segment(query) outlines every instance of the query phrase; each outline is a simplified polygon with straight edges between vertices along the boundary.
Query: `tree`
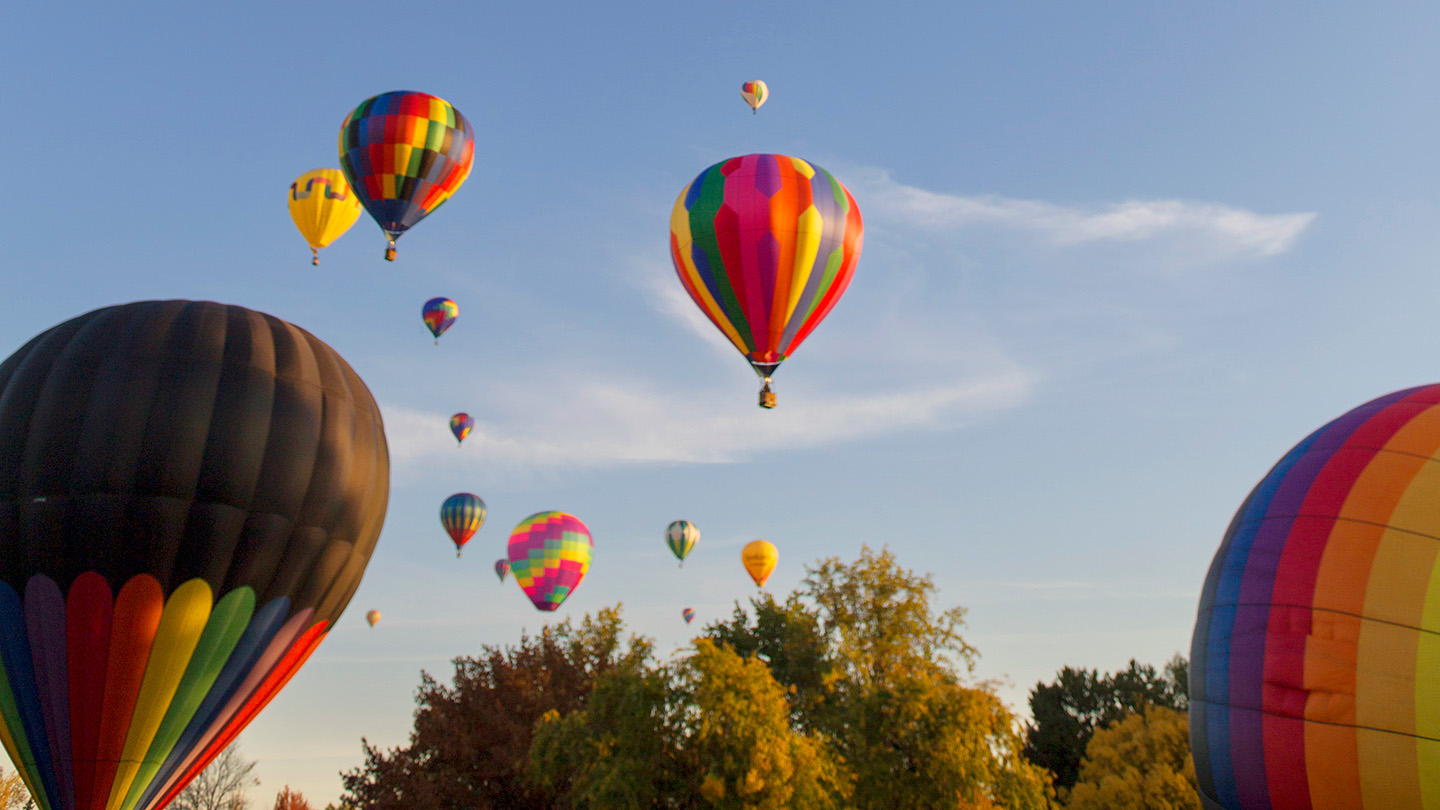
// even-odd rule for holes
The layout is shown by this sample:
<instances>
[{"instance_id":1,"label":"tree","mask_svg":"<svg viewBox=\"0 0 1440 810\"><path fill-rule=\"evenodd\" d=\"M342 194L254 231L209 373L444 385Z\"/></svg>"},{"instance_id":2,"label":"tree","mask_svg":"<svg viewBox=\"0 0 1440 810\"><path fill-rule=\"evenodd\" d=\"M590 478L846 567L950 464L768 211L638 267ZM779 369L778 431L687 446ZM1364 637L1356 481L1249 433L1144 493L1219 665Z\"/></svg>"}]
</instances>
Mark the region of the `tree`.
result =
<instances>
[{"instance_id":1,"label":"tree","mask_svg":"<svg viewBox=\"0 0 1440 810\"><path fill-rule=\"evenodd\" d=\"M1024 759L1017 721L988 684L963 684L972 673L979 653L962 638L964 609L955 607L936 615L930 604L936 590L932 578L901 568L888 548L877 554L866 546L853 564L831 558L808 570L801 594L814 601L835 667L831 692L816 726L827 734L856 778L852 805L863 810L925 810L945 808L1044 808L1050 793L1047 774Z\"/></svg>"},{"instance_id":2,"label":"tree","mask_svg":"<svg viewBox=\"0 0 1440 810\"><path fill-rule=\"evenodd\" d=\"M705 627L705 636L730 648L743 657L756 657L767 665L773 678L785 689L790 706L792 722L803 729L816 717L832 682L835 668L829 657L829 644L821 629L819 613L802 602L798 594L791 594L782 607L768 592L749 600L755 616L753 624L747 612L737 602L730 622L718 622Z\"/></svg>"},{"instance_id":3,"label":"tree","mask_svg":"<svg viewBox=\"0 0 1440 810\"><path fill-rule=\"evenodd\" d=\"M287 784L277 795L273 810L314 810L300 792L292 789Z\"/></svg>"},{"instance_id":4,"label":"tree","mask_svg":"<svg viewBox=\"0 0 1440 810\"><path fill-rule=\"evenodd\" d=\"M1077 781L1064 806L1069 810L1200 810L1201 806L1188 736L1188 720L1185 712L1157 705L1149 705L1110 726L1096 731L1089 742Z\"/></svg>"},{"instance_id":5,"label":"tree","mask_svg":"<svg viewBox=\"0 0 1440 810\"><path fill-rule=\"evenodd\" d=\"M259 784L259 779L252 774L256 763L243 758L239 752L239 744L237 739L227 747L179 793L169 806L175 810L244 810L248 805L247 789Z\"/></svg>"},{"instance_id":6,"label":"tree","mask_svg":"<svg viewBox=\"0 0 1440 810\"><path fill-rule=\"evenodd\" d=\"M791 729L785 692L764 664L702 637L693 653L672 667L631 666L610 671L599 679L586 708L564 717L552 712L539 723L531 753L532 777L555 790L563 787L568 806L590 810L625 810L654 807L735 810L831 810L849 791L842 769L819 739Z\"/></svg>"},{"instance_id":7,"label":"tree","mask_svg":"<svg viewBox=\"0 0 1440 810\"><path fill-rule=\"evenodd\" d=\"M539 637L522 636L518 647L485 647L479 658L457 657L452 685L441 685L424 672L416 700L418 706L409 745L382 751L361 740L366 762L356 770L342 774L345 793L342 799L360 810L447 810L451 808L537 810L553 806L559 793L524 779L534 725L550 711L563 716L583 708L598 676L631 660L649 656L650 642L632 637L622 646L620 607L602 609L594 619L588 616L577 627L568 620L543 629Z\"/></svg>"},{"instance_id":8,"label":"tree","mask_svg":"<svg viewBox=\"0 0 1440 810\"><path fill-rule=\"evenodd\" d=\"M1107 674L1098 671L1066 667L1059 672L1054 683L1037 683L1028 698L1033 722L1027 727L1025 755L1030 761L1052 772L1057 789L1067 789L1075 784L1086 747L1095 731L1116 722L1148 705L1155 705L1183 711L1188 707L1188 667L1185 659L1177 653L1159 673L1152 665L1141 665L1132 659L1125 670Z\"/></svg>"},{"instance_id":9,"label":"tree","mask_svg":"<svg viewBox=\"0 0 1440 810\"><path fill-rule=\"evenodd\" d=\"M19 773L15 771L7 771L0 767L0 810L21 810L31 803L30 793Z\"/></svg>"}]
</instances>

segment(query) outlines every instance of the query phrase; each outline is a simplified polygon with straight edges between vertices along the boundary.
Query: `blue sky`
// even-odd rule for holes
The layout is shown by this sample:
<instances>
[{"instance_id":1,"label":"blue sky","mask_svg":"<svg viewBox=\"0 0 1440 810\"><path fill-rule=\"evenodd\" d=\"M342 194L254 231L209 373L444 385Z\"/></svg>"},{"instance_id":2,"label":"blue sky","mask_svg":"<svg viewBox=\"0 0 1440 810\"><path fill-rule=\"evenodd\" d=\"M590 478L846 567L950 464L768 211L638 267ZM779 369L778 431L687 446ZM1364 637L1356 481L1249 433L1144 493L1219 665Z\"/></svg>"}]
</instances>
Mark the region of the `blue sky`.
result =
<instances>
[{"instance_id":1,"label":"blue sky","mask_svg":"<svg viewBox=\"0 0 1440 810\"><path fill-rule=\"evenodd\" d=\"M350 610L305 669L242 737L243 753L258 760L257 807L288 783L322 806L340 795L338 772L361 764L360 736L385 747L406 740L420 668L446 680L451 659L538 629L544 618L489 570L513 524L536 510L566 509L589 523L598 547L590 577L561 612L572 616L623 600L630 623L668 654L688 643L681 607L708 622L754 592L737 561L743 543L762 536L781 548L770 591L788 593L815 559L888 544L906 566L934 573L942 607L965 605L981 671L1019 711L1030 686L1066 665L1113 669L1187 650L1199 585L1232 512L1273 461L1314 427L1375 395L1434 380L1440 241L1436 154L1439 8L1421 3L926 3L534 4L320 2L303 4L29 5L7 11L0 145L9 156L0 267L0 354L73 314L145 298L207 298L259 308L310 329L354 364L383 406L394 465L390 511L380 545ZM690 305L669 267L667 216L680 189L711 162L758 150L800 155L848 184L866 218L866 245L848 295L777 376L778 410L756 409L753 373ZM397 263L382 262L383 239L366 217L313 267L282 201L295 175L337 163L337 127L359 100L396 88L433 92L459 107L476 129L476 169L456 197L402 240ZM443 497L464 489L483 495L491 517L457 562L435 516ZM461 318L436 347L420 322L420 304L438 294L457 300ZM682 572L662 545L666 523L691 519L703 538ZM456 450L444 422L457 409L477 416L476 435ZM752 117L738 86L760 77L772 99ZM361 618L372 607L385 615L372 631Z\"/></svg>"}]
</instances>

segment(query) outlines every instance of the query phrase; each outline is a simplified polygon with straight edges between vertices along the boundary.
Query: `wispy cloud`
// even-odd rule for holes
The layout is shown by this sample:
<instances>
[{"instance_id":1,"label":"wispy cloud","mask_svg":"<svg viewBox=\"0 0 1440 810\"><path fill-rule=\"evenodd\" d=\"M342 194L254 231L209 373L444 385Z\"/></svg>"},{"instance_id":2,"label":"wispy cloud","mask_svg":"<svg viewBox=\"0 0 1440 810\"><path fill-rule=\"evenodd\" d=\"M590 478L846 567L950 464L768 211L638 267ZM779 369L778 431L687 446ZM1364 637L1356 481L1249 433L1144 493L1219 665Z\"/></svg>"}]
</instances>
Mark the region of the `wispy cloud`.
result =
<instances>
[{"instance_id":1,"label":"wispy cloud","mask_svg":"<svg viewBox=\"0 0 1440 810\"><path fill-rule=\"evenodd\" d=\"M1173 199L1121 201L1074 208L1045 201L941 193L896 182L885 169L856 169L847 174L847 182L858 199L863 199L867 219L879 218L898 226L931 231L994 226L1042 234L1058 247L1099 242L1131 242L1172 239L1203 243L1212 257L1237 256L1272 256L1287 251L1317 216L1314 212L1263 214L1224 204Z\"/></svg>"},{"instance_id":2,"label":"wispy cloud","mask_svg":"<svg viewBox=\"0 0 1440 810\"><path fill-rule=\"evenodd\" d=\"M723 396L678 394L643 380L620 385L610 379L574 382L563 402L539 405L523 395L524 385L495 391L490 403L495 419L478 424L468 441L480 444L480 453L465 454L466 464L483 457L487 471L517 471L664 463L721 463L747 460L765 452L822 445L837 440L857 440L911 430L951 426L1020 404L1028 398L1037 380L1018 367L986 377L870 394L821 395L801 390L781 390L782 406L772 412L758 412L748 392L726 391ZM436 425L444 425L449 415L384 404L383 409L392 460L398 471L414 470L431 458L456 459L456 447Z\"/></svg>"}]
</instances>

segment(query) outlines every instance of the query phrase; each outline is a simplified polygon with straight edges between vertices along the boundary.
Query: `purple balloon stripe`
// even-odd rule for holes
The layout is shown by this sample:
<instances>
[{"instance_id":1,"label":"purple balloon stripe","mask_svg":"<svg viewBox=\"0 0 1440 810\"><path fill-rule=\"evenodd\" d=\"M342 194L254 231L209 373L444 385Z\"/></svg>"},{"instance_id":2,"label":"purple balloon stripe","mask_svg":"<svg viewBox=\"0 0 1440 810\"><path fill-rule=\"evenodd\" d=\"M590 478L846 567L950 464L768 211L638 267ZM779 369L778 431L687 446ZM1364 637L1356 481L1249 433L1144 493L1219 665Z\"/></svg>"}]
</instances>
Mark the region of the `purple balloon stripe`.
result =
<instances>
[{"instance_id":1,"label":"purple balloon stripe","mask_svg":"<svg viewBox=\"0 0 1440 810\"><path fill-rule=\"evenodd\" d=\"M62 810L71 810L75 807L74 766L70 733L69 686L66 662L67 649L66 640L65 599L55 581L37 573L27 582L24 599L26 624L35 679L49 747L52 752L57 752L53 759L58 791L56 806Z\"/></svg>"}]
</instances>

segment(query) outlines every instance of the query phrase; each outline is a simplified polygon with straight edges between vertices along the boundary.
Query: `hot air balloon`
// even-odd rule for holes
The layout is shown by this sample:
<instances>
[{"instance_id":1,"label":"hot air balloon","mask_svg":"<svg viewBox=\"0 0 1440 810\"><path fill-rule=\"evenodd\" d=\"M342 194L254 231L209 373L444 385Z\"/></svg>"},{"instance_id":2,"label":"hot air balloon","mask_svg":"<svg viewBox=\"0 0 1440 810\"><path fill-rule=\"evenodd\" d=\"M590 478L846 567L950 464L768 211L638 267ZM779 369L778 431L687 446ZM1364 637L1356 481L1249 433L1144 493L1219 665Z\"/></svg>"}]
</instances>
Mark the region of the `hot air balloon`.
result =
<instances>
[{"instance_id":1,"label":"hot air balloon","mask_svg":"<svg viewBox=\"0 0 1440 810\"><path fill-rule=\"evenodd\" d=\"M475 421L471 416L466 413L461 412L453 415L450 419L449 423L452 434L457 438L457 447L460 445L473 429Z\"/></svg>"},{"instance_id":2,"label":"hot air balloon","mask_svg":"<svg viewBox=\"0 0 1440 810\"><path fill-rule=\"evenodd\" d=\"M364 383L338 354L308 332L266 314L211 302L145 301L99 309L48 329L0 364L0 712L0 739L41 810L152 810L165 805L241 732L299 669L337 620L361 581L387 511L389 462L380 411Z\"/></svg>"},{"instance_id":3,"label":"hot air balloon","mask_svg":"<svg viewBox=\"0 0 1440 810\"><path fill-rule=\"evenodd\" d=\"M681 192L671 214L671 254L678 277L695 304L740 351L762 379L760 407L774 408L771 376L833 308L850 283L863 242L863 226L860 211L849 191L824 170L797 158L771 154L752 154L723 161L705 170Z\"/></svg>"},{"instance_id":4,"label":"hot air balloon","mask_svg":"<svg viewBox=\"0 0 1440 810\"><path fill-rule=\"evenodd\" d=\"M454 543L457 551L456 556L460 558L463 547L482 526L486 516L486 506L483 500L474 494L461 492L451 495L443 502L440 512L441 523Z\"/></svg>"},{"instance_id":5,"label":"hot air balloon","mask_svg":"<svg viewBox=\"0 0 1440 810\"><path fill-rule=\"evenodd\" d=\"M699 538L699 530L695 525L687 521L679 520L671 523L667 528L665 535L667 545L683 567L683 562L693 549Z\"/></svg>"},{"instance_id":6,"label":"hot air balloon","mask_svg":"<svg viewBox=\"0 0 1440 810\"><path fill-rule=\"evenodd\" d=\"M374 627L381 619L381 615L380 611L371 609L365 614L365 618L370 627Z\"/></svg>"},{"instance_id":7,"label":"hot air balloon","mask_svg":"<svg viewBox=\"0 0 1440 810\"><path fill-rule=\"evenodd\" d=\"M778 561L778 549L772 544L764 540L754 540L745 546L741 556L742 562L747 572L758 587L763 587L773 571Z\"/></svg>"},{"instance_id":8,"label":"hot air balloon","mask_svg":"<svg viewBox=\"0 0 1440 810\"><path fill-rule=\"evenodd\" d=\"M425 324L434 337L436 345L438 345L438 337L450 327L458 316L458 306L453 300L442 297L437 297L428 300L422 308L422 317Z\"/></svg>"},{"instance_id":9,"label":"hot air balloon","mask_svg":"<svg viewBox=\"0 0 1440 810\"><path fill-rule=\"evenodd\" d=\"M437 97L420 92L394 91L366 99L347 116L339 134L340 167L362 203L387 237L386 260L395 260L395 241L406 231L449 199L470 174L474 154L473 132L468 121L452 105Z\"/></svg>"},{"instance_id":10,"label":"hot air balloon","mask_svg":"<svg viewBox=\"0 0 1440 810\"><path fill-rule=\"evenodd\" d=\"M745 101L752 109L752 115L756 112L760 106L764 104L768 97L768 88L765 82L760 80L756 80L742 83L742 96Z\"/></svg>"},{"instance_id":11,"label":"hot air balloon","mask_svg":"<svg viewBox=\"0 0 1440 810\"><path fill-rule=\"evenodd\" d=\"M495 572L499 580L503 583L510 571L510 565L508 559L502 558L496 561L494 565Z\"/></svg>"},{"instance_id":12,"label":"hot air balloon","mask_svg":"<svg viewBox=\"0 0 1440 810\"><path fill-rule=\"evenodd\" d=\"M292 183L289 190L289 212L296 226L312 250L312 265L318 265L318 250L325 247L345 233L359 217L362 208L341 172L336 169L318 169L303 174Z\"/></svg>"},{"instance_id":13,"label":"hot air balloon","mask_svg":"<svg viewBox=\"0 0 1440 810\"><path fill-rule=\"evenodd\" d=\"M510 535L508 546L510 567L520 587L540 611L555 611L579 585L588 571L592 553L593 543L589 530L578 518L563 512L547 511L532 515L521 522Z\"/></svg>"},{"instance_id":14,"label":"hot air balloon","mask_svg":"<svg viewBox=\"0 0 1440 810\"><path fill-rule=\"evenodd\" d=\"M1407 810L1433 806L1440 790L1440 705L1440 566L1440 384L1394 392L1353 409L1308 436L1285 455L1254 488L1232 520L1204 582L1192 643L1189 680L1190 737L1200 794L1206 808L1327 808Z\"/></svg>"},{"instance_id":15,"label":"hot air balloon","mask_svg":"<svg viewBox=\"0 0 1440 810\"><path fill-rule=\"evenodd\" d=\"M695 611L691 608L686 607L682 611L682 617L687 625L691 623L695 616Z\"/></svg>"}]
</instances>

